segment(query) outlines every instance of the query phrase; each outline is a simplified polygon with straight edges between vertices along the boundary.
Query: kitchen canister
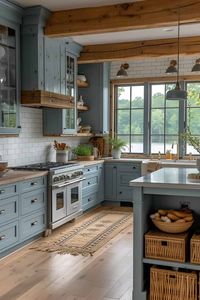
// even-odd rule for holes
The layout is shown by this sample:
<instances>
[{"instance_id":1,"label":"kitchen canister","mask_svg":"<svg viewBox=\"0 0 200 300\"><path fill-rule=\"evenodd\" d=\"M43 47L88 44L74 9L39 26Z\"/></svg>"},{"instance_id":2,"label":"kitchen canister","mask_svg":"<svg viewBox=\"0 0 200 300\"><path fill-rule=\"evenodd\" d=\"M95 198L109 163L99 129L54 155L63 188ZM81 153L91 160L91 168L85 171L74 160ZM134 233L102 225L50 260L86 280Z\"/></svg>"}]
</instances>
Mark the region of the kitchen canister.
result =
<instances>
[{"instance_id":1,"label":"kitchen canister","mask_svg":"<svg viewBox=\"0 0 200 300\"><path fill-rule=\"evenodd\" d=\"M57 162L66 163L68 162L68 150L56 150L56 160Z\"/></svg>"}]
</instances>

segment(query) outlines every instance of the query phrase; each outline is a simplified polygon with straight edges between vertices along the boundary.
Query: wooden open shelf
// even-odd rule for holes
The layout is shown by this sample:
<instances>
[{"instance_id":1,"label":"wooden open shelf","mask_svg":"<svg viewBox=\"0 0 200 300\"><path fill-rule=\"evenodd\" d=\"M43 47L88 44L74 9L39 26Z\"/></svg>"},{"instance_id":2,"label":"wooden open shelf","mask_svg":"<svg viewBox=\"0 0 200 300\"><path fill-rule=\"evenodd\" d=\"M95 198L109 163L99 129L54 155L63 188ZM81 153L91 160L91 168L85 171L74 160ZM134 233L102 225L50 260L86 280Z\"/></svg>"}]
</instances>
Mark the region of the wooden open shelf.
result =
<instances>
[{"instance_id":1,"label":"wooden open shelf","mask_svg":"<svg viewBox=\"0 0 200 300\"><path fill-rule=\"evenodd\" d=\"M183 263L179 262L167 261L154 259L144 258L143 261L143 263L152 265L156 265L170 267L177 267L185 269L197 270L200 271L200 265L196 264L193 264L189 262L185 262Z\"/></svg>"},{"instance_id":2,"label":"wooden open shelf","mask_svg":"<svg viewBox=\"0 0 200 300\"><path fill-rule=\"evenodd\" d=\"M77 109L80 111L88 111L89 109L89 107L85 105L77 105Z\"/></svg>"},{"instance_id":3,"label":"wooden open shelf","mask_svg":"<svg viewBox=\"0 0 200 300\"><path fill-rule=\"evenodd\" d=\"M88 82L83 81L79 80L77 80L77 86L80 88L84 88L89 87L89 86Z\"/></svg>"},{"instance_id":4,"label":"wooden open shelf","mask_svg":"<svg viewBox=\"0 0 200 300\"><path fill-rule=\"evenodd\" d=\"M41 107L60 108L74 108L73 99L73 97L60 94L41 90L33 90L31 91L22 91L21 96L21 104L24 106L39 108Z\"/></svg>"}]
</instances>

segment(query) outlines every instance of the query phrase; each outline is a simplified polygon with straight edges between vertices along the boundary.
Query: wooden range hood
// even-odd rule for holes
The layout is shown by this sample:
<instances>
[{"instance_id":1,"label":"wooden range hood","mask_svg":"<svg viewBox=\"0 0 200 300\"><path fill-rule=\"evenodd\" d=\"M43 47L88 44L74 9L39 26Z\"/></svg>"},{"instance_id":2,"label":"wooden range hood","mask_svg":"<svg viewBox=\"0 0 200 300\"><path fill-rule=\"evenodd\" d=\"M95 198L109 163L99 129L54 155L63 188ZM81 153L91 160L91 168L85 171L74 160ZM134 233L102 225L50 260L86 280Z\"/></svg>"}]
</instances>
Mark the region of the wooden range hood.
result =
<instances>
[{"instance_id":1,"label":"wooden range hood","mask_svg":"<svg viewBox=\"0 0 200 300\"><path fill-rule=\"evenodd\" d=\"M39 108L41 107L58 108L74 108L73 100L74 98L73 97L60 94L52 92L41 90L33 90L31 91L22 91L21 96L21 103L23 106Z\"/></svg>"}]
</instances>

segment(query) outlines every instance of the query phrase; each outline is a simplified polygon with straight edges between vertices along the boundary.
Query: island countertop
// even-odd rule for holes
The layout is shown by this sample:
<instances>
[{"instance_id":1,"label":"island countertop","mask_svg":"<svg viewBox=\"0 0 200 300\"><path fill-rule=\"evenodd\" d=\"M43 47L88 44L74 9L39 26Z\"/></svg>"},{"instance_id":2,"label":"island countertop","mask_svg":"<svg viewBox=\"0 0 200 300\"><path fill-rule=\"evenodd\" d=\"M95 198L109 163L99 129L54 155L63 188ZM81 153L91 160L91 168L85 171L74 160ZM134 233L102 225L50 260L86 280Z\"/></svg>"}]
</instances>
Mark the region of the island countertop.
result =
<instances>
[{"instance_id":1,"label":"island countertop","mask_svg":"<svg viewBox=\"0 0 200 300\"><path fill-rule=\"evenodd\" d=\"M199 173L197 169L195 168L162 168L162 169L138 178L129 182L129 186L138 187L142 187L163 188L167 188L188 189L200 189L200 179L190 179L188 178L188 174L193 173L197 174Z\"/></svg>"}]
</instances>

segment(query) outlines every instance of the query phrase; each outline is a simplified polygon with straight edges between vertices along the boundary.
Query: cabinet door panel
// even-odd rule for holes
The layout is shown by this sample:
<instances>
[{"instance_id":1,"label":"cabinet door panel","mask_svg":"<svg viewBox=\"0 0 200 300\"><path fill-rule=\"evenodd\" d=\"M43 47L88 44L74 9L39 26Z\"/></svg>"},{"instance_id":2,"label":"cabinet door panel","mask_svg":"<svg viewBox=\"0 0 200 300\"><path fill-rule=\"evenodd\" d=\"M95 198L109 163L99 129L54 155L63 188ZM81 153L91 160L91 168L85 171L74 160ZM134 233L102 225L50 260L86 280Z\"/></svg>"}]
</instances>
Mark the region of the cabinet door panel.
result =
<instances>
[{"instance_id":1,"label":"cabinet door panel","mask_svg":"<svg viewBox=\"0 0 200 300\"><path fill-rule=\"evenodd\" d=\"M45 211L41 211L36 213L31 216L25 217L20 220L20 236L21 240L23 240L35 235L38 233L42 232L45 230L46 226L46 222Z\"/></svg>"},{"instance_id":2,"label":"cabinet door panel","mask_svg":"<svg viewBox=\"0 0 200 300\"><path fill-rule=\"evenodd\" d=\"M42 209L45 207L46 189L40 189L38 190L26 193L24 193L21 195L21 199L20 203L21 207L21 211L22 215L23 215L34 212L35 210Z\"/></svg>"},{"instance_id":3,"label":"cabinet door panel","mask_svg":"<svg viewBox=\"0 0 200 300\"><path fill-rule=\"evenodd\" d=\"M0 224L3 223L7 222L13 219L18 217L18 196L16 196L6 199L0 201Z\"/></svg>"},{"instance_id":4,"label":"cabinet door panel","mask_svg":"<svg viewBox=\"0 0 200 300\"><path fill-rule=\"evenodd\" d=\"M125 188L119 187L117 193L117 200L119 201L132 202L133 196L133 189L130 187Z\"/></svg>"},{"instance_id":5,"label":"cabinet door panel","mask_svg":"<svg viewBox=\"0 0 200 300\"><path fill-rule=\"evenodd\" d=\"M104 173L105 183L105 187L104 185L105 191L105 200L116 201L116 193L117 185L116 187L117 181L116 183L117 170L117 166L112 164L109 164L109 163L105 165Z\"/></svg>"},{"instance_id":6,"label":"cabinet door panel","mask_svg":"<svg viewBox=\"0 0 200 300\"><path fill-rule=\"evenodd\" d=\"M6 250L6 248L10 247L16 243L17 243L18 239L18 222L13 222L7 225L3 226L0 227L0 251Z\"/></svg>"},{"instance_id":7,"label":"cabinet door panel","mask_svg":"<svg viewBox=\"0 0 200 300\"><path fill-rule=\"evenodd\" d=\"M19 133L19 82L18 78L21 76L16 76L18 72L19 64L19 26L11 23L6 22L0 18L0 25L1 29L0 38L0 49L1 53L0 58L0 104L1 102L0 111L0 134ZM4 27L4 21L6 25Z\"/></svg>"}]
</instances>

